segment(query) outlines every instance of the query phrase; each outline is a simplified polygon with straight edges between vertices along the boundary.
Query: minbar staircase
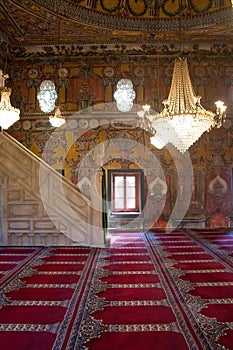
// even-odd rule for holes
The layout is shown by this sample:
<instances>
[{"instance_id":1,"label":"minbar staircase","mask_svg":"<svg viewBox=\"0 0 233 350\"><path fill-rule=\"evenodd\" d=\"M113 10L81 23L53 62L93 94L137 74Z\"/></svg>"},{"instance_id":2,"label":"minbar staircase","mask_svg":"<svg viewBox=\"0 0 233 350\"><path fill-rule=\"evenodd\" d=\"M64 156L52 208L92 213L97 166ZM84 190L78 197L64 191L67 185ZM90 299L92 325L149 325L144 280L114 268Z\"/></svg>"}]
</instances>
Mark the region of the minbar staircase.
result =
<instances>
[{"instance_id":1,"label":"minbar staircase","mask_svg":"<svg viewBox=\"0 0 233 350\"><path fill-rule=\"evenodd\" d=\"M53 246L60 245L69 246L74 245L100 247L105 247L105 243L104 231L102 221L102 200L100 195L96 195L93 189L91 201L85 197L73 184L25 147L5 132L0 131L0 245L29 246ZM101 193L102 172L97 173L93 180L93 187Z\"/></svg>"}]
</instances>

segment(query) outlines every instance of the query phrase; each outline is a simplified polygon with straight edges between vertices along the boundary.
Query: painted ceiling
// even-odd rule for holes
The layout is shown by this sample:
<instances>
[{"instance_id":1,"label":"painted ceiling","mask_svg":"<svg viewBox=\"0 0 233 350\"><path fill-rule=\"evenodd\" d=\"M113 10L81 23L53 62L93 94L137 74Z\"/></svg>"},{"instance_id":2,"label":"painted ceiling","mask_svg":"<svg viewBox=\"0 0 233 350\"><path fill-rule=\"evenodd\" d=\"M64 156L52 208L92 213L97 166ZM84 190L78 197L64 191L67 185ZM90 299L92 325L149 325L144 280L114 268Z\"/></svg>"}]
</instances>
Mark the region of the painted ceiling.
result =
<instances>
[{"instance_id":1,"label":"painted ceiling","mask_svg":"<svg viewBox=\"0 0 233 350\"><path fill-rule=\"evenodd\" d=\"M57 49L63 47L66 55L71 55L81 51L85 53L89 50L97 50L102 48L115 49L121 47L141 48L147 45L161 45L169 47L176 46L199 46L208 47L216 45L231 47L233 40L233 14L232 1L228 0L147 0L12 0L0 0L0 46L2 54L7 46L12 56L17 59L38 56L45 57L50 55Z\"/></svg>"}]
</instances>

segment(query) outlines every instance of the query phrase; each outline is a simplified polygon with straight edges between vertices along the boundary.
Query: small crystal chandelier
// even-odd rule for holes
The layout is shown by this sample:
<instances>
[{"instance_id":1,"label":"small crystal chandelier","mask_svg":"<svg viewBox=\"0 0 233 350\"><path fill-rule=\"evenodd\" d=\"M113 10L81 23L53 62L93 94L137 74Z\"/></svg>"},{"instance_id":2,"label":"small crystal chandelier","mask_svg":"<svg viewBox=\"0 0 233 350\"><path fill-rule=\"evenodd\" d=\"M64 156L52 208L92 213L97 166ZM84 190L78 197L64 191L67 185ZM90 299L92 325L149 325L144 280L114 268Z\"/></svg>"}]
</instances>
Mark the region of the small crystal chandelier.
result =
<instances>
[{"instance_id":1,"label":"small crystal chandelier","mask_svg":"<svg viewBox=\"0 0 233 350\"><path fill-rule=\"evenodd\" d=\"M40 86L40 90L38 94L37 93L37 98L39 102L40 108L43 112L48 113L52 111L55 107L55 102L58 96L56 91L54 82L50 80L45 80L41 82Z\"/></svg>"},{"instance_id":2,"label":"small crystal chandelier","mask_svg":"<svg viewBox=\"0 0 233 350\"><path fill-rule=\"evenodd\" d=\"M183 153L200 138L203 133L210 130L215 126L220 127L225 117L226 107L222 101L216 101L216 114L208 110L201 106L200 101L201 97L195 95L192 85L188 69L187 60L179 57L175 61L171 87L168 99L163 101L164 108L161 113L151 115L149 111L150 107L146 105L143 109L144 110L137 112L141 122L141 127L145 125L148 130L155 134L151 139L151 143L157 147L156 142L160 141L160 146L163 146L170 142L182 153Z\"/></svg>"},{"instance_id":3,"label":"small crystal chandelier","mask_svg":"<svg viewBox=\"0 0 233 350\"><path fill-rule=\"evenodd\" d=\"M131 110L133 106L133 99L134 101L136 95L134 90L133 89L133 83L128 79L121 79L117 84L117 89L114 94L114 97L117 102L117 108L122 112L127 112Z\"/></svg>"},{"instance_id":4,"label":"small crystal chandelier","mask_svg":"<svg viewBox=\"0 0 233 350\"><path fill-rule=\"evenodd\" d=\"M1 95L0 108L0 127L3 129L7 129L17 121L19 120L20 110L12 106L10 101L11 89L12 88L9 88L5 87L5 81L8 77L8 75L7 74L3 74L3 73L0 69L0 77L1 81L0 88Z\"/></svg>"},{"instance_id":5,"label":"small crystal chandelier","mask_svg":"<svg viewBox=\"0 0 233 350\"><path fill-rule=\"evenodd\" d=\"M59 127L63 125L64 123L65 125L65 119L62 115L60 109L60 107L55 107L55 114L49 117L49 120L50 122L53 127Z\"/></svg>"}]
</instances>

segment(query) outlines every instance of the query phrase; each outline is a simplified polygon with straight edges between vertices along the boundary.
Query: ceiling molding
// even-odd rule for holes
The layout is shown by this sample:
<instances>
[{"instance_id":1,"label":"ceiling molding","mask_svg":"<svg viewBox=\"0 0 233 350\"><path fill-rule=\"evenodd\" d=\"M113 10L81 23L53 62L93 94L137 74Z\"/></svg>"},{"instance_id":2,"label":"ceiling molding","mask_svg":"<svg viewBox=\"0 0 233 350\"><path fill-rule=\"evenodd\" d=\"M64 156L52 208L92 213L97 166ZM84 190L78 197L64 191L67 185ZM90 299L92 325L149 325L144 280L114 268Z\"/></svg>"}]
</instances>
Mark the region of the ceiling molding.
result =
<instances>
[{"instance_id":1,"label":"ceiling molding","mask_svg":"<svg viewBox=\"0 0 233 350\"><path fill-rule=\"evenodd\" d=\"M215 52L215 47L219 46L220 55L224 52L223 46L227 55L232 52L233 42L233 9L229 0L225 1L227 7L220 9L213 9L214 1L199 2L203 5L211 2L211 11L196 13L193 8L197 1L186 0L185 4L193 4L183 8L182 16L162 16L161 12L167 1L144 1L148 8L155 3L159 8L160 17L148 17L148 12L142 16L133 16L126 13L123 17L120 12L109 13L102 11L100 5L101 1L57 0L2 0L0 6L0 52L3 57L7 42L9 46L10 59L50 59L58 57L60 53L67 58L71 59L82 56L106 55L108 56L120 54L152 55L156 54L173 55L181 49L192 53L197 49L199 53L208 51ZM126 6L136 6L134 1L126 0ZM108 7L112 4L110 0L104 0ZM117 8L123 3L119 1Z\"/></svg>"}]
</instances>

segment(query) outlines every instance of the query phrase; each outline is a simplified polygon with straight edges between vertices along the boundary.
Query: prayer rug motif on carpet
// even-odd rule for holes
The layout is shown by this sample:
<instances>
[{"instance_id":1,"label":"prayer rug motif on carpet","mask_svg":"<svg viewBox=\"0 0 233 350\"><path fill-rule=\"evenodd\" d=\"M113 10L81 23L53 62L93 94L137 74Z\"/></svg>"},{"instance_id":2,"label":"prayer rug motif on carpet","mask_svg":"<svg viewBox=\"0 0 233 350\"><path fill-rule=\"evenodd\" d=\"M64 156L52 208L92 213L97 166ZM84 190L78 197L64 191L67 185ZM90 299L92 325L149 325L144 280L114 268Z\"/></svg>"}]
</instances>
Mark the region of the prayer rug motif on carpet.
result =
<instances>
[{"instance_id":1,"label":"prayer rug motif on carpet","mask_svg":"<svg viewBox=\"0 0 233 350\"><path fill-rule=\"evenodd\" d=\"M232 259L233 233L229 230L186 230L178 229L166 232L158 229L145 233L125 233L113 234L110 248L58 247L0 247L0 343L4 350L86 350L130 350L161 350L198 350L229 350L233 349L233 282Z\"/></svg>"},{"instance_id":2,"label":"prayer rug motif on carpet","mask_svg":"<svg viewBox=\"0 0 233 350\"><path fill-rule=\"evenodd\" d=\"M14 273L10 273L10 269L6 274L2 271L2 280L0 298L1 303L0 314L0 341L1 347L5 350L40 350L65 349L67 344L67 335L69 335L71 329L75 328L74 319L81 319L82 313L82 300L86 298L87 293L95 264L96 255L99 249L94 249L74 247L52 247L50 248L40 248L37 253L32 254L31 259ZM12 258L13 247L0 249L0 260L6 259L7 256ZM15 261L18 261L17 251L14 256Z\"/></svg>"},{"instance_id":3,"label":"prayer rug motif on carpet","mask_svg":"<svg viewBox=\"0 0 233 350\"><path fill-rule=\"evenodd\" d=\"M119 348L126 349L130 346L134 349L140 349L144 347L150 349L181 349L231 349L232 309L228 308L228 321L223 323L214 318L218 313L218 308L209 310L209 316L201 312L211 301L215 304L232 305L233 300L232 285L232 268L223 261L200 242L193 240L188 233L182 230L169 233L160 232L158 236L152 232L145 235L127 236L127 234L119 236L112 248L101 254L95 277L95 281L91 287L89 300L83 320L84 329L80 331L77 341L77 349L104 349L106 343L112 339L111 350ZM193 296L190 291L195 287L192 283L181 279L184 270L199 276L223 271L222 280L219 286L219 281L203 282L203 289L207 290L216 286L221 288L223 297L212 300L203 298L202 293ZM87 323L95 329L94 333L87 334L86 329ZM212 296L220 291L212 292ZM153 278L153 283L148 283Z\"/></svg>"},{"instance_id":4,"label":"prayer rug motif on carpet","mask_svg":"<svg viewBox=\"0 0 233 350\"><path fill-rule=\"evenodd\" d=\"M203 333L208 340L212 349L233 349L233 280L232 257L223 250L220 250L215 240L213 245L210 237L215 239L221 237L220 241L227 240L229 246L233 246L232 232L229 230L216 230L200 230L174 231L169 234L160 232L152 232L150 236L155 254L162 263L164 270L170 281L172 288L183 303L184 307L188 308L200 326Z\"/></svg>"}]
</instances>

